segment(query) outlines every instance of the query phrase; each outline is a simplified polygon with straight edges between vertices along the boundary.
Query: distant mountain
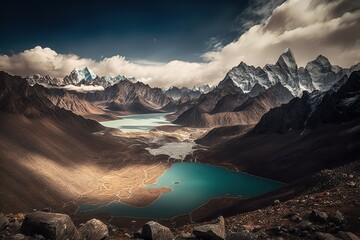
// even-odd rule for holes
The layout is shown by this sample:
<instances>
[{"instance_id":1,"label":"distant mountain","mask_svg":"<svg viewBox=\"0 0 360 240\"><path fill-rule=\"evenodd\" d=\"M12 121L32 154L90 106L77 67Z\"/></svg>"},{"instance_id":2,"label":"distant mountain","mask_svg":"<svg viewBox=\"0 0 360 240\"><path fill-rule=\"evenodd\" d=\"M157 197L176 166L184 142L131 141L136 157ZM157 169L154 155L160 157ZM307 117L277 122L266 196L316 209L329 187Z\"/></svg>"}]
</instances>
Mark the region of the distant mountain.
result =
<instances>
[{"instance_id":1,"label":"distant mountain","mask_svg":"<svg viewBox=\"0 0 360 240\"><path fill-rule=\"evenodd\" d=\"M254 129L254 133L260 133L277 132L284 133L291 129L296 130L304 130L309 128L311 129L323 124L332 123L339 123L348 121L355 118L360 117L360 71L356 71L351 74L349 78L345 77L336 83L327 92L320 92L306 93L300 98L295 98L288 103L272 110L265 114L261 120Z\"/></svg>"},{"instance_id":2,"label":"distant mountain","mask_svg":"<svg viewBox=\"0 0 360 240\"><path fill-rule=\"evenodd\" d=\"M214 89L214 86L207 84L205 84L201 86L194 86L192 89L192 91L198 91L202 94L205 94L209 92Z\"/></svg>"},{"instance_id":3,"label":"distant mountain","mask_svg":"<svg viewBox=\"0 0 360 240\"><path fill-rule=\"evenodd\" d=\"M215 88L207 84L205 85L199 86L195 86L191 89L190 89L186 87L177 87L175 86L171 87L165 91L164 91L166 95L170 97L175 100L179 100L181 98L189 100L191 99L198 98L201 94L205 94L211 91L211 90Z\"/></svg>"},{"instance_id":4,"label":"distant mountain","mask_svg":"<svg viewBox=\"0 0 360 240\"><path fill-rule=\"evenodd\" d=\"M69 83L77 84L81 81L84 80L88 81L89 80L93 80L97 77L93 72L92 70L87 67L86 67L82 69L81 69L76 68L68 75L64 77L64 82Z\"/></svg>"},{"instance_id":5,"label":"distant mountain","mask_svg":"<svg viewBox=\"0 0 360 240\"><path fill-rule=\"evenodd\" d=\"M66 110L54 105L44 94L35 87L31 87L27 81L21 77L13 76L1 71L0 74L0 111L3 112L21 115L31 119L49 118L62 123L69 123L93 131L97 131L103 129L96 121L84 119L70 111Z\"/></svg>"},{"instance_id":6,"label":"distant mountain","mask_svg":"<svg viewBox=\"0 0 360 240\"><path fill-rule=\"evenodd\" d=\"M207 94L202 95L192 106L190 106L175 119L173 123L191 127L212 127L238 125L249 125L256 124L264 114L274 107L280 106L281 104L286 103L292 99L293 97L289 90L279 83L267 89L259 95L252 97L245 93L239 88L228 85L223 88L216 88Z\"/></svg>"},{"instance_id":7,"label":"distant mountain","mask_svg":"<svg viewBox=\"0 0 360 240\"><path fill-rule=\"evenodd\" d=\"M106 88L102 91L98 91L90 93L77 93L78 96L98 105L102 105L104 107L109 110L135 113L139 113L162 112L161 108L163 107L173 100L167 96L163 92L160 88L152 88L148 85L138 82L135 83L128 80L123 80L116 84Z\"/></svg>"},{"instance_id":8,"label":"distant mountain","mask_svg":"<svg viewBox=\"0 0 360 240\"><path fill-rule=\"evenodd\" d=\"M109 118L108 114L104 112L101 108L95 106L91 103L85 99L78 97L75 92L68 91L63 89L55 88L48 88L38 85L33 86L51 101L54 105L64 109L69 110L78 115L88 118L92 118L93 116L100 115L104 118Z\"/></svg>"},{"instance_id":9,"label":"distant mountain","mask_svg":"<svg viewBox=\"0 0 360 240\"><path fill-rule=\"evenodd\" d=\"M111 86L124 80L128 80L134 82L137 80L133 77L129 78L121 75L113 76L101 76L103 77L97 76L90 68L86 67L82 69L75 68L70 74L66 76L62 79L52 78L51 76L31 75L27 76L26 79L31 85L40 84L46 86L46 85L55 86L73 85L78 86L84 85L101 86L105 88Z\"/></svg>"},{"instance_id":10,"label":"distant mountain","mask_svg":"<svg viewBox=\"0 0 360 240\"><path fill-rule=\"evenodd\" d=\"M252 130L244 126L222 127L214 129L197 142L211 146L202 157L209 162L216 162L220 159L237 166L243 171L260 176L283 181L295 181L326 168L329 169L360 158L360 71L351 73L350 78L344 77L338 81L326 92L316 91L312 93L305 92L301 97L295 97L288 103L272 109L265 114Z\"/></svg>"},{"instance_id":11,"label":"distant mountain","mask_svg":"<svg viewBox=\"0 0 360 240\"><path fill-rule=\"evenodd\" d=\"M176 87L170 87L170 88L164 92L168 97L170 97L175 100L179 100L181 98L185 98L189 100L194 98L198 98L201 94L201 92L197 90L192 90L186 87L180 87L182 88Z\"/></svg>"},{"instance_id":12,"label":"distant mountain","mask_svg":"<svg viewBox=\"0 0 360 240\"><path fill-rule=\"evenodd\" d=\"M63 85L63 83L62 79L53 78L50 76L49 75L43 76L36 74L38 75L30 75L26 77L26 79L29 83L32 86L36 84L42 84L58 86Z\"/></svg>"},{"instance_id":13,"label":"distant mountain","mask_svg":"<svg viewBox=\"0 0 360 240\"><path fill-rule=\"evenodd\" d=\"M286 49L284 53L282 53L275 64L267 64L264 68L249 66L242 61L237 67L232 68L218 86L223 87L226 85L233 85L241 88L244 92L248 92L257 84L267 88L279 82L284 86L288 88L294 96L300 96L304 90L311 92L315 90L328 91L332 84L333 84L351 71L360 70L360 64L355 65L348 69L337 66L332 66L327 58L321 55L314 60L308 63L305 68L297 66L293 53L290 49Z\"/></svg>"}]
</instances>

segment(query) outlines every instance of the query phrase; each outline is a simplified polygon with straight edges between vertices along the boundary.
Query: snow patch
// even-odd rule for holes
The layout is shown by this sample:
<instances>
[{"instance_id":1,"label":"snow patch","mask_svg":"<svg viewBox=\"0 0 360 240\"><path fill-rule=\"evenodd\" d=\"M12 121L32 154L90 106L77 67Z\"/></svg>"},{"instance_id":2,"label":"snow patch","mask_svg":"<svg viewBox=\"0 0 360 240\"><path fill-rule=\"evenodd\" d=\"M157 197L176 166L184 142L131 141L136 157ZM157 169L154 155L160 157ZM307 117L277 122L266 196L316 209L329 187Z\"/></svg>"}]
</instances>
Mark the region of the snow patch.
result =
<instances>
[{"instance_id":1,"label":"snow patch","mask_svg":"<svg viewBox=\"0 0 360 240\"><path fill-rule=\"evenodd\" d=\"M149 148L150 147L144 148L149 151L150 154L154 156L161 155L168 155L170 160L170 158L183 161L187 155L191 154L195 151L194 146L198 145L193 142L172 142L170 143L166 143L160 147L155 149Z\"/></svg>"}]
</instances>

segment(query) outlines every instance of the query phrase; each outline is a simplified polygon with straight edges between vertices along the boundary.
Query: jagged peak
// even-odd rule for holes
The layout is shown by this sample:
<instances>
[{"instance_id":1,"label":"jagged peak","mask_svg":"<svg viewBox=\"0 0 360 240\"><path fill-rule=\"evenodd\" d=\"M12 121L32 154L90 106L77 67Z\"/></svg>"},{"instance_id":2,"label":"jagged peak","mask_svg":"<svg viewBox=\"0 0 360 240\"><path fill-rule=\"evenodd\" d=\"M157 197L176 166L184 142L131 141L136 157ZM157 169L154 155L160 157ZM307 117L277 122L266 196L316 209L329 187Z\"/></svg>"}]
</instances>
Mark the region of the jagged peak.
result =
<instances>
[{"instance_id":1,"label":"jagged peak","mask_svg":"<svg viewBox=\"0 0 360 240\"><path fill-rule=\"evenodd\" d=\"M276 63L276 65L283 66L284 63L288 68L297 68L297 66L294 55L290 49L291 48L287 48L279 57Z\"/></svg>"},{"instance_id":2,"label":"jagged peak","mask_svg":"<svg viewBox=\"0 0 360 240\"><path fill-rule=\"evenodd\" d=\"M280 55L279 60L282 58L285 59L283 58L289 59L294 61L292 62L295 62L295 58L293 53L290 48L286 48L284 52Z\"/></svg>"},{"instance_id":3,"label":"jagged peak","mask_svg":"<svg viewBox=\"0 0 360 240\"><path fill-rule=\"evenodd\" d=\"M331 65L329 60L327 59L329 58L327 58L321 54L314 60L320 63L325 66L325 65L328 66L326 65Z\"/></svg>"}]
</instances>

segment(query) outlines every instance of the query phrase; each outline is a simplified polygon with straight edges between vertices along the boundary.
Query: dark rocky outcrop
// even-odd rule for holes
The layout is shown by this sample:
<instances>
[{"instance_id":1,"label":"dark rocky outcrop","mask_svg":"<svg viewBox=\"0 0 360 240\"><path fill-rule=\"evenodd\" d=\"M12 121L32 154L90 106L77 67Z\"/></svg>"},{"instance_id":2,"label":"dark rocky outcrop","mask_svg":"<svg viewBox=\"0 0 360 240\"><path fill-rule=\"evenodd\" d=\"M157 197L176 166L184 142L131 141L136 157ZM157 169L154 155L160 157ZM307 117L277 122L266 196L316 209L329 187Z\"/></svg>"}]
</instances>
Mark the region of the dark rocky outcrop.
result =
<instances>
[{"instance_id":1,"label":"dark rocky outcrop","mask_svg":"<svg viewBox=\"0 0 360 240\"><path fill-rule=\"evenodd\" d=\"M9 225L9 221L7 217L2 213L0 213L0 230L4 229L5 228Z\"/></svg>"},{"instance_id":2,"label":"dark rocky outcrop","mask_svg":"<svg viewBox=\"0 0 360 240\"><path fill-rule=\"evenodd\" d=\"M39 212L35 212L27 214L22 224L21 228L21 232L27 235L32 236L37 235L35 234L41 235L46 238L51 240L56 239L56 240L65 239L80 239L81 235L74 225L71 219L68 215L64 214L54 213L50 213L38 211Z\"/></svg>"},{"instance_id":3,"label":"dark rocky outcrop","mask_svg":"<svg viewBox=\"0 0 360 240\"><path fill-rule=\"evenodd\" d=\"M87 221L83 226L79 228L79 232L81 233L81 236L87 240L101 240L105 239L109 236L109 232L108 228L104 223L97 219L90 219L92 220Z\"/></svg>"},{"instance_id":4,"label":"dark rocky outcrop","mask_svg":"<svg viewBox=\"0 0 360 240\"><path fill-rule=\"evenodd\" d=\"M225 224L224 217L220 216L217 223L196 226L193 230L194 235L199 239L210 240L225 240L226 238Z\"/></svg>"},{"instance_id":5,"label":"dark rocky outcrop","mask_svg":"<svg viewBox=\"0 0 360 240\"><path fill-rule=\"evenodd\" d=\"M141 236L142 234L142 238L146 240L171 240L174 238L172 233L169 228L166 227L158 223L153 221L149 221L143 226Z\"/></svg>"}]
</instances>

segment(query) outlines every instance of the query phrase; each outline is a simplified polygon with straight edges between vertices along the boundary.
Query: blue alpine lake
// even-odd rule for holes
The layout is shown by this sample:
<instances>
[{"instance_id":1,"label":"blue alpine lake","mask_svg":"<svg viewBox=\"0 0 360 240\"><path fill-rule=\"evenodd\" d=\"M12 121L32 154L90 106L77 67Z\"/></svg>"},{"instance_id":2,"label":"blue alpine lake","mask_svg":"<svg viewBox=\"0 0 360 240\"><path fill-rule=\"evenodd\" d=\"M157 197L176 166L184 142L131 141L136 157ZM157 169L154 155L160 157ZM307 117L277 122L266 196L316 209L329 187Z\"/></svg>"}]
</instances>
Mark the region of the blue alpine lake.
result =
<instances>
[{"instance_id":1,"label":"blue alpine lake","mask_svg":"<svg viewBox=\"0 0 360 240\"><path fill-rule=\"evenodd\" d=\"M150 130L158 126L165 125L172 125L172 123L166 119L166 115L170 114L168 113L153 113L149 114L138 114L123 116L121 119L103 122L99 122L104 126L114 128L118 128L125 132L145 132Z\"/></svg>"},{"instance_id":2,"label":"blue alpine lake","mask_svg":"<svg viewBox=\"0 0 360 240\"><path fill-rule=\"evenodd\" d=\"M145 207L136 207L118 202L113 202L107 205L99 205L81 204L78 212L89 212L109 213L113 216L144 217L158 219L165 219L184 214L189 213L207 202L211 199L224 196L247 198L257 196L276 189L284 185L282 183L250 175L245 173L230 171L225 168L198 163L190 162L180 162L174 164L159 178L155 184L146 186L149 188L155 188L166 187L173 190L162 195L153 203Z\"/></svg>"}]
</instances>

